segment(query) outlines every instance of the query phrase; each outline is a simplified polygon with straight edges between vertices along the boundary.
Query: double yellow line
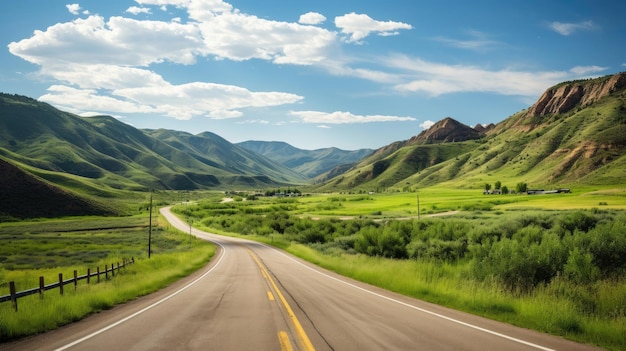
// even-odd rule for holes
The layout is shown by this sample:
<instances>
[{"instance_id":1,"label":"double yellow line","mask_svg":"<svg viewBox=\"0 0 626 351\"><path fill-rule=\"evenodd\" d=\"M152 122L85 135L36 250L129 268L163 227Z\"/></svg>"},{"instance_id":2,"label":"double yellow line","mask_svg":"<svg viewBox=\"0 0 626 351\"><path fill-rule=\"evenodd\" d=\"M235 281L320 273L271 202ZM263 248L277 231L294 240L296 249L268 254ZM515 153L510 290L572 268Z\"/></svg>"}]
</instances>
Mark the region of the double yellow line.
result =
<instances>
[{"instance_id":1,"label":"double yellow line","mask_svg":"<svg viewBox=\"0 0 626 351\"><path fill-rule=\"evenodd\" d=\"M268 272L267 269L257 256L251 249L247 248L248 251L261 270L263 276L267 279L275 293L283 305L291 321L298 336L302 349L306 351L314 351L315 349L295 314L285 298L279 289L277 285ZM283 351L291 351L292 347L287 333L281 330L278 334L280 344ZM268 296L272 301L273 297L271 292L268 292Z\"/></svg>"}]
</instances>

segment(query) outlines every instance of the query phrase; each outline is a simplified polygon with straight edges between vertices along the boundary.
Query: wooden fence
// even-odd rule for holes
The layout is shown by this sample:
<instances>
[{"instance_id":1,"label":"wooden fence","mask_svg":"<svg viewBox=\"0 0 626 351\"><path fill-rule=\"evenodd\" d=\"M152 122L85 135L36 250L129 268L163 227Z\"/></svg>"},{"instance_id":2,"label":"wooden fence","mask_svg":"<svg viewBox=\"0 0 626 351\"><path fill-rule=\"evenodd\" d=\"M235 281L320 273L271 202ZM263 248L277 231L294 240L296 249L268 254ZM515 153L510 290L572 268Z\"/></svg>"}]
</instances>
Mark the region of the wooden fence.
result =
<instances>
[{"instance_id":1,"label":"wooden fence","mask_svg":"<svg viewBox=\"0 0 626 351\"><path fill-rule=\"evenodd\" d=\"M43 276L39 276L39 287L29 289L17 292L13 281L9 282L9 295L0 296L0 303L8 301L12 302L15 310L18 310L17 300L19 298L39 293L40 297L43 299L44 291L59 288L60 294L63 296L64 286L70 284L74 284L74 289L76 289L79 280L87 279L87 284L91 283L91 278L95 277L98 284L101 280L101 275L105 275L105 279L115 276L115 272L128 265L134 263L134 257L129 260L124 259L121 265L118 261L116 265L112 263L110 267L105 264L103 272L99 267L96 268L96 272L92 272L90 267L85 275L78 276L77 270L73 270L73 277L69 279L63 280L63 273L59 273L57 282L51 284L45 285Z\"/></svg>"}]
</instances>

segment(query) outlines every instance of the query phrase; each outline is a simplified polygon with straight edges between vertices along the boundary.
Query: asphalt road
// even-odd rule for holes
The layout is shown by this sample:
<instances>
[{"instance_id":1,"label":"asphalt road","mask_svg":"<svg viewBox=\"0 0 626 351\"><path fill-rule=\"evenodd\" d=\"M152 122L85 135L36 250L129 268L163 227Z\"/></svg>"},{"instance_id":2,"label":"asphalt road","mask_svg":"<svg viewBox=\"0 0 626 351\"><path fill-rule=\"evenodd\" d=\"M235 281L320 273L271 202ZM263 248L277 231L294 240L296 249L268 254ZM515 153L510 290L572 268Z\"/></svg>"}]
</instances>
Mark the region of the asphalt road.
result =
<instances>
[{"instance_id":1,"label":"asphalt road","mask_svg":"<svg viewBox=\"0 0 626 351\"><path fill-rule=\"evenodd\" d=\"M254 242L213 235L193 228L192 234L216 243L220 249L210 264L199 271L158 292L100 313L54 331L8 344L0 344L1 350L318 350L589 350L597 350L588 346L467 314L399 295L328 272L271 247ZM189 232L189 225L172 215L167 208L160 211L176 227Z\"/></svg>"}]
</instances>

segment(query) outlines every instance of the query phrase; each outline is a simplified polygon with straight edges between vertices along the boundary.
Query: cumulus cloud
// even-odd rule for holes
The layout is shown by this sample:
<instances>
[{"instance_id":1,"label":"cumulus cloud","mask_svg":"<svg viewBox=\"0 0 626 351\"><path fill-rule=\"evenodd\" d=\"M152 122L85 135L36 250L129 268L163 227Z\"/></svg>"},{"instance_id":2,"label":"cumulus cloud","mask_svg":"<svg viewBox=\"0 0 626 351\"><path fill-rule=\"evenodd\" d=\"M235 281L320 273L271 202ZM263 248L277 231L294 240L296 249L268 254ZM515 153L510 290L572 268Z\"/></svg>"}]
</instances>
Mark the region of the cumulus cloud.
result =
<instances>
[{"instance_id":1,"label":"cumulus cloud","mask_svg":"<svg viewBox=\"0 0 626 351\"><path fill-rule=\"evenodd\" d=\"M341 33L348 35L347 41L357 43L368 36L373 33L383 36L395 35L398 34L398 30L405 29L412 29L412 26L406 23L390 21L378 21L365 14L357 14L353 12L345 15L336 17L335 22L336 27L341 29Z\"/></svg>"},{"instance_id":2,"label":"cumulus cloud","mask_svg":"<svg viewBox=\"0 0 626 351\"><path fill-rule=\"evenodd\" d=\"M296 117L300 118L302 122L307 123L336 124L372 123L375 122L389 122L412 121L416 119L412 117L406 117L379 115L355 115L349 112L338 111L329 113L317 111L290 111L289 114Z\"/></svg>"},{"instance_id":3,"label":"cumulus cloud","mask_svg":"<svg viewBox=\"0 0 626 351\"><path fill-rule=\"evenodd\" d=\"M65 5L69 12L74 15L78 15L81 8L82 7L78 4L74 3L75 4L67 4Z\"/></svg>"},{"instance_id":4,"label":"cumulus cloud","mask_svg":"<svg viewBox=\"0 0 626 351\"><path fill-rule=\"evenodd\" d=\"M425 121L419 125L422 129L427 130L433 125L435 124L435 122L430 120L427 120Z\"/></svg>"},{"instance_id":5,"label":"cumulus cloud","mask_svg":"<svg viewBox=\"0 0 626 351\"><path fill-rule=\"evenodd\" d=\"M317 25L323 23L326 19L326 17L321 14L314 12L308 12L308 13L301 15L298 22L301 24L310 25Z\"/></svg>"},{"instance_id":6,"label":"cumulus cloud","mask_svg":"<svg viewBox=\"0 0 626 351\"><path fill-rule=\"evenodd\" d=\"M585 22L573 23L552 22L549 26L552 30L564 36L568 36L572 34L577 31L586 30L592 30L596 28L596 25L591 21L583 21Z\"/></svg>"}]
</instances>

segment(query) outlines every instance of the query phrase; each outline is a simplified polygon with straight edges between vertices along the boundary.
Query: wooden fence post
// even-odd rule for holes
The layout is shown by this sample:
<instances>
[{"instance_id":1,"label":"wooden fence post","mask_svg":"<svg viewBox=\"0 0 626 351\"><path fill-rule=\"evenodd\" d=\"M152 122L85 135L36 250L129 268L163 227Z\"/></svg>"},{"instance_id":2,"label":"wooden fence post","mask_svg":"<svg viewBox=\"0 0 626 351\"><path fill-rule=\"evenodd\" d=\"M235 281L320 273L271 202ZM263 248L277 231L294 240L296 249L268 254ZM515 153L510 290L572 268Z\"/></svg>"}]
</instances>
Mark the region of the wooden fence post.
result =
<instances>
[{"instance_id":1,"label":"wooden fence post","mask_svg":"<svg viewBox=\"0 0 626 351\"><path fill-rule=\"evenodd\" d=\"M108 281L108 267L105 263L105 277Z\"/></svg>"},{"instance_id":2,"label":"wooden fence post","mask_svg":"<svg viewBox=\"0 0 626 351\"><path fill-rule=\"evenodd\" d=\"M113 278L115 274L114 269L114 265L112 262L111 267L111 274Z\"/></svg>"},{"instance_id":3,"label":"wooden fence post","mask_svg":"<svg viewBox=\"0 0 626 351\"><path fill-rule=\"evenodd\" d=\"M60 295L63 295L63 277L62 273L59 273L59 283Z\"/></svg>"},{"instance_id":4,"label":"wooden fence post","mask_svg":"<svg viewBox=\"0 0 626 351\"><path fill-rule=\"evenodd\" d=\"M77 288L77 281L78 283L77 275L78 277L77 273L77 270L74 270L74 290L78 289Z\"/></svg>"},{"instance_id":5,"label":"wooden fence post","mask_svg":"<svg viewBox=\"0 0 626 351\"><path fill-rule=\"evenodd\" d=\"M41 276L39 278L39 294L41 299L43 299L43 295L45 288L44 282L44 278L45 277Z\"/></svg>"},{"instance_id":6,"label":"wooden fence post","mask_svg":"<svg viewBox=\"0 0 626 351\"><path fill-rule=\"evenodd\" d=\"M91 271L89 267L87 270L87 284L89 285L90 283Z\"/></svg>"},{"instance_id":7,"label":"wooden fence post","mask_svg":"<svg viewBox=\"0 0 626 351\"><path fill-rule=\"evenodd\" d=\"M12 303L16 312L17 312L18 308L17 301L15 284L12 280L10 283L9 281L9 286L11 298Z\"/></svg>"}]
</instances>

